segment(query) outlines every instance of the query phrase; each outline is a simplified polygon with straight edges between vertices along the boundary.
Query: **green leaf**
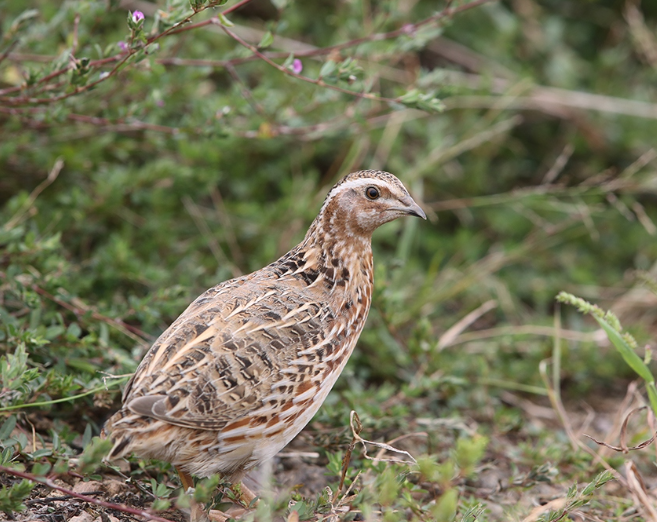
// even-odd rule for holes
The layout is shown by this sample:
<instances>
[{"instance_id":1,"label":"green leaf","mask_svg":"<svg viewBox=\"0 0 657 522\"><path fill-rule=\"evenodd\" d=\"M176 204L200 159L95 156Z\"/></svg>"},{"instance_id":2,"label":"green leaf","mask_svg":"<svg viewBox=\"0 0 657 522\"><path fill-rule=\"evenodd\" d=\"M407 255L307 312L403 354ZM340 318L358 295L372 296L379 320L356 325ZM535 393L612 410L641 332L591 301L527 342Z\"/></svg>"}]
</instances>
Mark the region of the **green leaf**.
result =
<instances>
[{"instance_id":1,"label":"green leaf","mask_svg":"<svg viewBox=\"0 0 657 522\"><path fill-rule=\"evenodd\" d=\"M91 425L87 423L85 430L83 434L82 445L83 448L85 448L90 444L92 436L92 430Z\"/></svg>"},{"instance_id":2,"label":"green leaf","mask_svg":"<svg viewBox=\"0 0 657 522\"><path fill-rule=\"evenodd\" d=\"M113 444L111 440L107 439L101 439L98 437L94 437L90 444L85 447L84 451L79 460L79 470L81 474L87 474L93 472L101 463L103 458L108 454L111 449Z\"/></svg>"},{"instance_id":3,"label":"green leaf","mask_svg":"<svg viewBox=\"0 0 657 522\"><path fill-rule=\"evenodd\" d=\"M226 27L232 27L235 25L227 19L222 13L218 13L217 15L217 19L218 19L220 23Z\"/></svg>"},{"instance_id":4,"label":"green leaf","mask_svg":"<svg viewBox=\"0 0 657 522\"><path fill-rule=\"evenodd\" d=\"M15 18L10 27L9 34L14 33L26 22L30 20L39 16L39 11L35 9L29 9L22 12L19 16Z\"/></svg>"},{"instance_id":5,"label":"green leaf","mask_svg":"<svg viewBox=\"0 0 657 522\"><path fill-rule=\"evenodd\" d=\"M431 508L431 513L434 520L447 521L453 520L456 514L458 499L458 492L454 489L450 489L441 495L441 496Z\"/></svg>"},{"instance_id":6,"label":"green leaf","mask_svg":"<svg viewBox=\"0 0 657 522\"><path fill-rule=\"evenodd\" d=\"M49 462L38 462L33 465L32 469L32 473L37 476L43 476L47 474L50 470L52 466Z\"/></svg>"},{"instance_id":7,"label":"green leaf","mask_svg":"<svg viewBox=\"0 0 657 522\"><path fill-rule=\"evenodd\" d=\"M153 502L152 506L153 510L158 511L162 511L168 509L172 503L168 500L164 499L157 499Z\"/></svg>"},{"instance_id":8,"label":"green leaf","mask_svg":"<svg viewBox=\"0 0 657 522\"><path fill-rule=\"evenodd\" d=\"M15 415L11 415L3 424L0 428L0 443L2 443L10 437L12 432L16 425L17 420Z\"/></svg>"},{"instance_id":9,"label":"green leaf","mask_svg":"<svg viewBox=\"0 0 657 522\"><path fill-rule=\"evenodd\" d=\"M653 410L653 412L657 414L657 390L654 383L646 383L646 387L650 403Z\"/></svg>"},{"instance_id":10,"label":"green leaf","mask_svg":"<svg viewBox=\"0 0 657 522\"><path fill-rule=\"evenodd\" d=\"M319 76L321 78L326 76L330 76L336 69L336 63L331 60L327 60L329 61L325 62L320 71Z\"/></svg>"},{"instance_id":11,"label":"green leaf","mask_svg":"<svg viewBox=\"0 0 657 522\"><path fill-rule=\"evenodd\" d=\"M263 36L259 44L258 43L258 48L264 49L269 47L273 42L274 38L271 32L272 31L267 31Z\"/></svg>"},{"instance_id":12,"label":"green leaf","mask_svg":"<svg viewBox=\"0 0 657 522\"><path fill-rule=\"evenodd\" d=\"M36 460L37 459L42 458L40 457L51 456L53 451L47 448L43 448L37 450L30 454L31 458Z\"/></svg>"},{"instance_id":13,"label":"green leaf","mask_svg":"<svg viewBox=\"0 0 657 522\"><path fill-rule=\"evenodd\" d=\"M430 112L440 112L444 111L444 105L441 100L432 93L423 93L416 89L412 89L396 100L409 108L414 108Z\"/></svg>"},{"instance_id":14,"label":"green leaf","mask_svg":"<svg viewBox=\"0 0 657 522\"><path fill-rule=\"evenodd\" d=\"M602 318L595 316L594 317L603 329L612 343L619 352L627 364L640 376L648 383L654 383L654 378L649 369L638 355L627 343L618 331L613 328Z\"/></svg>"},{"instance_id":15,"label":"green leaf","mask_svg":"<svg viewBox=\"0 0 657 522\"><path fill-rule=\"evenodd\" d=\"M290 53L284 62L283 61L282 67L287 68L291 66L294 60L294 53Z\"/></svg>"}]
</instances>

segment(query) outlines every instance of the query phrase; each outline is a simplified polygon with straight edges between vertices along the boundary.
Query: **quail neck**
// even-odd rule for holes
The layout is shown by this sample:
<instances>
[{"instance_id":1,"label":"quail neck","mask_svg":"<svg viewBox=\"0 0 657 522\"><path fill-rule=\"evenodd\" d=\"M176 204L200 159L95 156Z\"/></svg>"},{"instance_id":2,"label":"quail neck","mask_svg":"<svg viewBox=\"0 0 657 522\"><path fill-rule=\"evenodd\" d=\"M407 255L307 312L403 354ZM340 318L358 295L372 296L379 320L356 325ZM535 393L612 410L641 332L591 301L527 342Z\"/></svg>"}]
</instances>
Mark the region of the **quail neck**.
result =
<instances>
[{"instance_id":1,"label":"quail neck","mask_svg":"<svg viewBox=\"0 0 657 522\"><path fill-rule=\"evenodd\" d=\"M317 269L323 278L329 281L349 281L350 274L357 277L360 270L352 270L360 265L365 270L371 272L372 266L371 237L374 230L383 224L403 215L413 215L426 219L424 212L413 200L399 180L393 175L378 171L360 171L344 178L332 188L325 200L319 214L311 225L302 243L287 255L296 255L303 252L308 269Z\"/></svg>"}]
</instances>

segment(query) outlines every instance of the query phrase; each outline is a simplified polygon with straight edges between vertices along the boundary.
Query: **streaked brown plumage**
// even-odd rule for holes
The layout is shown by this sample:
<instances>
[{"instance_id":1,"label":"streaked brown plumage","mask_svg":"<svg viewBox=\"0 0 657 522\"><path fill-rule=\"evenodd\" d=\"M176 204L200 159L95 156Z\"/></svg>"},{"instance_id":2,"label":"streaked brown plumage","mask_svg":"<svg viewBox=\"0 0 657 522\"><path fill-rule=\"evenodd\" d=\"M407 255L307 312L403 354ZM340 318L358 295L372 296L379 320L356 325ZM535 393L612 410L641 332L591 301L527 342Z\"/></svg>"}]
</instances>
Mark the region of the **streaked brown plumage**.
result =
<instances>
[{"instance_id":1,"label":"streaked brown plumage","mask_svg":"<svg viewBox=\"0 0 657 522\"><path fill-rule=\"evenodd\" d=\"M378 226L404 215L426 216L394 175L378 171L362 171L350 174L333 187L302 242L278 260L256 272L219 284L204 293L162 334L144 358L125 390L122 409L109 419L103 431L114 443L110 459L130 454L168 461L184 472L202 477L221 472L229 481L238 481L247 470L275 455L311 420L341 373L359 337L369 310L373 285L371 234Z\"/></svg>"}]
</instances>

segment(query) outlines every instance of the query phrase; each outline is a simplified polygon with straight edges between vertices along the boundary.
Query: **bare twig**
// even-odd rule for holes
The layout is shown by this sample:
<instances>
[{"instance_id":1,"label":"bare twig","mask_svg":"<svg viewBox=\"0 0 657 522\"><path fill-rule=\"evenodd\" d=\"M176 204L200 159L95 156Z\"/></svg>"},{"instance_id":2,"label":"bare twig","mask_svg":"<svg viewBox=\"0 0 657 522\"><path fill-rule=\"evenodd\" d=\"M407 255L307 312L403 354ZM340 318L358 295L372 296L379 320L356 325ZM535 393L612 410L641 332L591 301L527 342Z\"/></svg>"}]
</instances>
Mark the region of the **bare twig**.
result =
<instances>
[{"instance_id":1,"label":"bare twig","mask_svg":"<svg viewBox=\"0 0 657 522\"><path fill-rule=\"evenodd\" d=\"M520 326L504 326L462 333L452 339L444 339L441 349L466 343L503 336L513 336L532 335L546 337L550 337L554 335L554 330L552 327L539 325L524 325ZM599 329L589 333L572 330L561 330L562 339L581 342L602 342L607 338L603 330Z\"/></svg>"},{"instance_id":2,"label":"bare twig","mask_svg":"<svg viewBox=\"0 0 657 522\"><path fill-rule=\"evenodd\" d=\"M412 464L417 464L417 462L409 452L395 448L388 444L366 440L361 437L362 425L356 412L352 410L350 414L350 425L352 432L355 441L361 443L363 447L363 454L365 458L377 462L381 461L390 462ZM370 444L384 450L404 455L410 460L391 457L392 458L372 457L367 454L367 444Z\"/></svg>"},{"instance_id":3,"label":"bare twig","mask_svg":"<svg viewBox=\"0 0 657 522\"><path fill-rule=\"evenodd\" d=\"M556 392L552 381L549 377L547 371L547 360L542 360L539 365L539 371L548 392L548 397L552 406L558 415L574 451L577 451L579 445L579 441L575 436L567 413L561 401L560 394Z\"/></svg>"},{"instance_id":4,"label":"bare twig","mask_svg":"<svg viewBox=\"0 0 657 522\"><path fill-rule=\"evenodd\" d=\"M7 231L15 227L26 214L30 211L39 195L57 179L64 165L63 159L58 158L49 173L46 179L37 186L31 193L23 206L10 220L6 222L3 228Z\"/></svg>"},{"instance_id":5,"label":"bare twig","mask_svg":"<svg viewBox=\"0 0 657 522\"><path fill-rule=\"evenodd\" d=\"M626 487L628 486L627 480L604 459L580 440L574 436L574 432L569 419L561 401L554 393L550 380L547 373L547 360L543 360L539 365L539 371L546 387L548 391L548 396L553 407L559 416L563 426L574 450L580 449L591 455L596 462L612 473L617 480Z\"/></svg>"},{"instance_id":6,"label":"bare twig","mask_svg":"<svg viewBox=\"0 0 657 522\"><path fill-rule=\"evenodd\" d=\"M0 91L0 101L12 105L38 105L47 104L63 100L89 90L106 81L117 74L122 66L131 57L137 53L137 49L130 48L128 51L123 51L117 55L102 60L98 60L90 63L87 67L92 68L107 63L118 62L108 73L97 80L77 88L71 92L47 98L33 98L29 96L6 97L5 95L22 90L24 86L19 86L6 89ZM147 39L146 47L159 39L172 33L177 28L187 23L195 16L201 12L215 5L214 3L210 3L202 8L193 12L192 14L163 32ZM69 71L70 66L67 66L46 76L38 81L37 84L44 84L57 77ZM224 13L234 10L238 5L236 5L224 11ZM242 5L251 0L243 0L239 5Z\"/></svg>"},{"instance_id":7,"label":"bare twig","mask_svg":"<svg viewBox=\"0 0 657 522\"><path fill-rule=\"evenodd\" d=\"M573 145L569 143L564 146L562 151L557 158L552 166L545 175L542 181L542 184L552 184L561 173L563 170L574 151Z\"/></svg>"},{"instance_id":8,"label":"bare twig","mask_svg":"<svg viewBox=\"0 0 657 522\"><path fill-rule=\"evenodd\" d=\"M639 0L627 0L625 5L624 16L628 24L633 41L639 53L649 65L657 69L657 41L651 29L646 24L643 14L638 6Z\"/></svg>"},{"instance_id":9,"label":"bare twig","mask_svg":"<svg viewBox=\"0 0 657 522\"><path fill-rule=\"evenodd\" d=\"M229 259L214 236L198 207L192 199L185 195L182 199L182 201L186 209L192 218L197 227L207 242L210 250L219 264L225 264L230 267L233 277L238 277L242 274L239 268L232 262Z\"/></svg>"},{"instance_id":10,"label":"bare twig","mask_svg":"<svg viewBox=\"0 0 657 522\"><path fill-rule=\"evenodd\" d=\"M226 69L229 74L233 79L238 86L243 97L252 107L256 113L268 120L270 119L262 107L254 98L251 92L242 80L237 72L235 68L232 64L227 64Z\"/></svg>"},{"instance_id":11,"label":"bare twig","mask_svg":"<svg viewBox=\"0 0 657 522\"><path fill-rule=\"evenodd\" d=\"M74 21L73 36L73 40L71 50L71 56L73 57L75 54L77 50L78 46L78 34L80 19L80 14L76 13Z\"/></svg>"},{"instance_id":12,"label":"bare twig","mask_svg":"<svg viewBox=\"0 0 657 522\"><path fill-rule=\"evenodd\" d=\"M654 504L654 500L650 498L650 494L648 491L636 465L630 459L625 464L625 468L627 479L627 486L632 496L634 503L645 516L646 520L653 522L657 522L657 509Z\"/></svg>"},{"instance_id":13,"label":"bare twig","mask_svg":"<svg viewBox=\"0 0 657 522\"><path fill-rule=\"evenodd\" d=\"M298 50L294 52L295 56L300 57L305 57L327 55L349 48L355 47L364 43L388 40L415 31L424 26L472 9L496 0L476 0L453 8L449 6L436 14L413 24L406 24L396 30L382 33L377 33L322 48L315 48L304 50ZM219 21L218 16L213 18L184 27L170 33L177 34L181 32L211 25L217 25ZM286 58L289 54L289 52L281 53L266 53L269 58ZM228 9L221 14L228 14ZM273 44L276 45L276 38ZM233 6L235 9L239 6Z\"/></svg>"},{"instance_id":14,"label":"bare twig","mask_svg":"<svg viewBox=\"0 0 657 522\"><path fill-rule=\"evenodd\" d=\"M110 318L92 310L91 308L81 308L74 306L69 303L58 298L48 292L34 283L31 288L38 293L61 306L72 312L77 316L82 316L91 311L91 317L106 323L116 328L124 334L141 344L154 340L153 337L134 326L130 325L119 319ZM0 271L0 277L5 278L5 274Z\"/></svg>"},{"instance_id":15,"label":"bare twig","mask_svg":"<svg viewBox=\"0 0 657 522\"><path fill-rule=\"evenodd\" d=\"M627 414L622 424L620 432L620 446L613 446L603 441L599 441L589 435L585 434L583 435L592 440L599 445L604 446L617 452L621 452L627 454L631 451L643 449L653 443L657 437L657 432L649 439L644 441L637 445L632 447L627 447L627 427L630 417L636 413L645 409L649 409L649 415L652 415L652 411L645 406L635 408Z\"/></svg>"},{"instance_id":16,"label":"bare twig","mask_svg":"<svg viewBox=\"0 0 657 522\"><path fill-rule=\"evenodd\" d=\"M450 345L454 344L459 335L473 323L483 315L489 311L497 307L498 303L494 300L489 300L484 303L461 319L446 331L439 339L437 346L439 351Z\"/></svg>"},{"instance_id":17,"label":"bare twig","mask_svg":"<svg viewBox=\"0 0 657 522\"><path fill-rule=\"evenodd\" d=\"M10 55L11 51L15 48L19 41L18 39L14 39L3 52L0 56L0 63L1 63Z\"/></svg>"},{"instance_id":18,"label":"bare twig","mask_svg":"<svg viewBox=\"0 0 657 522\"><path fill-rule=\"evenodd\" d=\"M225 26L218 19L214 23L220 27L228 35L241 45L250 50L256 56L281 72L287 75L305 82L346 94L373 101L388 102L389 104L398 100L380 96L367 92L354 91L324 82L321 78L315 79L298 74L287 68L280 65L258 50L257 47L247 42Z\"/></svg>"}]
</instances>

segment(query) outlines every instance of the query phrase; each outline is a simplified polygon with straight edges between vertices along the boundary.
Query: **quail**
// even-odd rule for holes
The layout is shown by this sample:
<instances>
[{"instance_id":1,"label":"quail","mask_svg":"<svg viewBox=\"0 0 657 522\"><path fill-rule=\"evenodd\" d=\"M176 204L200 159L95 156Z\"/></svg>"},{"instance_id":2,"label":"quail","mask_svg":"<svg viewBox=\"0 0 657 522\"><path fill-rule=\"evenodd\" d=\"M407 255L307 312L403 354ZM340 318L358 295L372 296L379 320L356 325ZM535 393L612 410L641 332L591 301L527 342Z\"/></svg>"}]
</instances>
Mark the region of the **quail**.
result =
<instances>
[{"instance_id":1,"label":"quail","mask_svg":"<svg viewBox=\"0 0 657 522\"><path fill-rule=\"evenodd\" d=\"M177 468L184 487L193 486L191 475L206 477L218 473L231 483L239 482L250 469L275 455L299 433L321 406L348 361L368 316L373 286L372 232L383 224L405 215L427 217L396 176L386 172L366 170L349 174L333 186L301 243L277 260L255 272L218 284L198 297L155 342L141 362L124 391L122 408L107 421L103 432L113 443L109 459L135 454L140 457L168 461Z\"/></svg>"}]
</instances>

